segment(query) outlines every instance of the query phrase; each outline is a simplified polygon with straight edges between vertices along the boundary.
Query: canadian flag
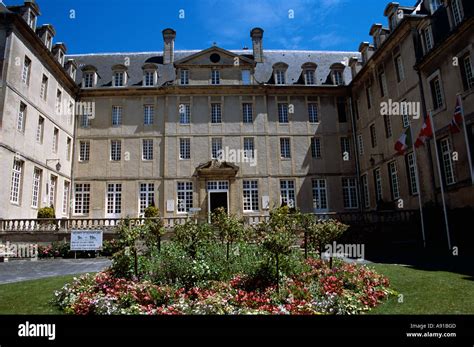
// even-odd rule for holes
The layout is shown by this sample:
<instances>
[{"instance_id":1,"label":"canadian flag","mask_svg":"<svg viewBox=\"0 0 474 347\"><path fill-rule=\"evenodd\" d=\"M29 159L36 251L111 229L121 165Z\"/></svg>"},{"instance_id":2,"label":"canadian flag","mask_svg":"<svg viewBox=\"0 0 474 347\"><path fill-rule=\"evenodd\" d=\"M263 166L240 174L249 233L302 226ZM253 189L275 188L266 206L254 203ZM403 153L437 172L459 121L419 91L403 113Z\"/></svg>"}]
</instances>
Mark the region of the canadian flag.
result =
<instances>
[{"instance_id":1,"label":"canadian flag","mask_svg":"<svg viewBox=\"0 0 474 347\"><path fill-rule=\"evenodd\" d=\"M426 141L432 137L433 135L433 131L431 123L430 117L427 117L424 122L415 143L415 147L418 148L424 145Z\"/></svg>"},{"instance_id":2,"label":"canadian flag","mask_svg":"<svg viewBox=\"0 0 474 347\"><path fill-rule=\"evenodd\" d=\"M460 96L457 97L457 98L455 111L453 117L449 126L451 133L456 134L454 133L459 133L461 130L461 126L463 122L462 109L461 110Z\"/></svg>"}]
</instances>

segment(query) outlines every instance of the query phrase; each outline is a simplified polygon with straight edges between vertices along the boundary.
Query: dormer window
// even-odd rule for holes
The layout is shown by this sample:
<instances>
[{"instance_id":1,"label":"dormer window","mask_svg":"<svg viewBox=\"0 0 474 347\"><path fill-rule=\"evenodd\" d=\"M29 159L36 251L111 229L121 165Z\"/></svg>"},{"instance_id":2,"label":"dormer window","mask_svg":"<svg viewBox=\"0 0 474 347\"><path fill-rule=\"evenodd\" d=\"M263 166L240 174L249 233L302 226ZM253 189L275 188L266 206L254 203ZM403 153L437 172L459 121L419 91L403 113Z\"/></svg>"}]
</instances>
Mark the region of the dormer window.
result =
<instances>
[{"instance_id":1,"label":"dormer window","mask_svg":"<svg viewBox=\"0 0 474 347\"><path fill-rule=\"evenodd\" d=\"M317 65L313 63L306 63L302 65L304 80L305 85L315 85L316 83L316 71Z\"/></svg>"},{"instance_id":2,"label":"dormer window","mask_svg":"<svg viewBox=\"0 0 474 347\"><path fill-rule=\"evenodd\" d=\"M59 51L58 56L58 60L61 65L64 65L64 53L61 51Z\"/></svg>"},{"instance_id":3,"label":"dormer window","mask_svg":"<svg viewBox=\"0 0 474 347\"><path fill-rule=\"evenodd\" d=\"M49 51L50 49L51 51L52 45L52 36L48 33L46 33L46 39L45 44Z\"/></svg>"},{"instance_id":4,"label":"dormer window","mask_svg":"<svg viewBox=\"0 0 474 347\"><path fill-rule=\"evenodd\" d=\"M83 80L83 84L84 88L92 88L94 83L94 73L92 72L88 72L84 74Z\"/></svg>"},{"instance_id":5,"label":"dormer window","mask_svg":"<svg viewBox=\"0 0 474 347\"><path fill-rule=\"evenodd\" d=\"M442 0L430 0L430 9L432 14L438 10L442 5Z\"/></svg>"},{"instance_id":6,"label":"dormer window","mask_svg":"<svg viewBox=\"0 0 474 347\"><path fill-rule=\"evenodd\" d=\"M73 64L70 68L70 76L74 81L76 78L77 70L75 66Z\"/></svg>"},{"instance_id":7,"label":"dormer window","mask_svg":"<svg viewBox=\"0 0 474 347\"><path fill-rule=\"evenodd\" d=\"M398 23L397 18L397 14L393 14L389 17L390 29L393 31L396 27Z\"/></svg>"},{"instance_id":8,"label":"dormer window","mask_svg":"<svg viewBox=\"0 0 474 347\"><path fill-rule=\"evenodd\" d=\"M285 74L285 70L279 69L275 71L275 76L276 84L278 85L282 85L286 84Z\"/></svg>"},{"instance_id":9,"label":"dormer window","mask_svg":"<svg viewBox=\"0 0 474 347\"><path fill-rule=\"evenodd\" d=\"M29 10L28 23L28 24L34 31L36 28L37 17L33 11L31 10Z\"/></svg>"},{"instance_id":10,"label":"dormer window","mask_svg":"<svg viewBox=\"0 0 474 347\"><path fill-rule=\"evenodd\" d=\"M452 0L451 3L451 9L453 22L454 26L458 26L461 22L463 19L463 12L461 2L460 0Z\"/></svg>"},{"instance_id":11,"label":"dormer window","mask_svg":"<svg viewBox=\"0 0 474 347\"><path fill-rule=\"evenodd\" d=\"M113 73L112 87L122 87L126 85L127 83L127 74L126 72L127 68L123 65L116 65L112 67Z\"/></svg>"},{"instance_id":12,"label":"dormer window","mask_svg":"<svg viewBox=\"0 0 474 347\"><path fill-rule=\"evenodd\" d=\"M125 75L124 71L116 71L118 72L114 72L114 85L115 87L119 87L124 86Z\"/></svg>"},{"instance_id":13,"label":"dormer window","mask_svg":"<svg viewBox=\"0 0 474 347\"><path fill-rule=\"evenodd\" d=\"M220 71L216 69L212 69L214 70L211 70L211 84L214 85L219 85L220 83Z\"/></svg>"},{"instance_id":14,"label":"dormer window","mask_svg":"<svg viewBox=\"0 0 474 347\"><path fill-rule=\"evenodd\" d=\"M422 30L422 34L425 51L425 54L429 52L433 47L434 44L433 39L431 26L427 26L426 28Z\"/></svg>"},{"instance_id":15,"label":"dormer window","mask_svg":"<svg viewBox=\"0 0 474 347\"><path fill-rule=\"evenodd\" d=\"M183 85L188 85L189 83L189 70L185 69L181 69L180 72L180 84Z\"/></svg>"},{"instance_id":16,"label":"dormer window","mask_svg":"<svg viewBox=\"0 0 474 347\"><path fill-rule=\"evenodd\" d=\"M151 63L147 63L142 67L143 71L143 86L147 87L151 87L156 85L157 81L157 66Z\"/></svg>"},{"instance_id":17,"label":"dormer window","mask_svg":"<svg viewBox=\"0 0 474 347\"><path fill-rule=\"evenodd\" d=\"M333 84L338 86L346 84L345 83L344 78L344 74L343 74L345 66L344 65L340 63L336 63L331 66L331 75Z\"/></svg>"}]
</instances>

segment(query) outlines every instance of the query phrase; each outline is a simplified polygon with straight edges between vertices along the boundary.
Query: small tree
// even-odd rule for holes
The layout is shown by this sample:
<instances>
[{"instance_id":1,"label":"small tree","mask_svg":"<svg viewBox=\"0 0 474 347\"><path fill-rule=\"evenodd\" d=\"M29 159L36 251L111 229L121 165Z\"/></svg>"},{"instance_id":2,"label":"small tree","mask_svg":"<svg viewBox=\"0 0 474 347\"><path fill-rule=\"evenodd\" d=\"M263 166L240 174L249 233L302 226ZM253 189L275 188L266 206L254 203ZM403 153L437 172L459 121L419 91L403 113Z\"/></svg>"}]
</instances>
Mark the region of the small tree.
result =
<instances>
[{"instance_id":1,"label":"small tree","mask_svg":"<svg viewBox=\"0 0 474 347\"><path fill-rule=\"evenodd\" d=\"M259 241L268 252L273 255L275 261L277 292L279 292L279 283L280 261L281 257L289 254L296 241L296 235L295 231L297 226L297 219L295 214L291 214L288 206L284 206L271 211L269 220L261 222L258 226L257 229L259 236Z\"/></svg>"},{"instance_id":2,"label":"small tree","mask_svg":"<svg viewBox=\"0 0 474 347\"><path fill-rule=\"evenodd\" d=\"M191 257L191 258L195 259L198 251L201 246L210 242L215 239L213 230L211 226L207 222L197 223L191 220L189 220L183 224L175 226L173 240L180 244L183 248Z\"/></svg>"},{"instance_id":3,"label":"small tree","mask_svg":"<svg viewBox=\"0 0 474 347\"><path fill-rule=\"evenodd\" d=\"M226 259L228 262L229 258L230 250L233 244L237 242L243 238L244 230L244 225L242 220L228 214L225 208L220 207L213 212L211 217L212 225L217 229L219 238L223 244L226 243Z\"/></svg>"},{"instance_id":4,"label":"small tree","mask_svg":"<svg viewBox=\"0 0 474 347\"><path fill-rule=\"evenodd\" d=\"M323 250L324 246L330 244L335 241L347 230L349 226L342 223L338 221L333 219L325 220L319 220L314 216L310 216L306 217L306 226L308 234L308 241L314 249L318 251L320 258L322 259ZM332 253L330 256L330 267L332 267Z\"/></svg>"},{"instance_id":5,"label":"small tree","mask_svg":"<svg viewBox=\"0 0 474 347\"><path fill-rule=\"evenodd\" d=\"M157 247L159 253L161 250L161 239L165 232L166 231L162 220L160 217L160 212L158 208L154 206L150 206L145 209L144 214L147 219L145 223L149 228L150 234L157 242Z\"/></svg>"}]
</instances>

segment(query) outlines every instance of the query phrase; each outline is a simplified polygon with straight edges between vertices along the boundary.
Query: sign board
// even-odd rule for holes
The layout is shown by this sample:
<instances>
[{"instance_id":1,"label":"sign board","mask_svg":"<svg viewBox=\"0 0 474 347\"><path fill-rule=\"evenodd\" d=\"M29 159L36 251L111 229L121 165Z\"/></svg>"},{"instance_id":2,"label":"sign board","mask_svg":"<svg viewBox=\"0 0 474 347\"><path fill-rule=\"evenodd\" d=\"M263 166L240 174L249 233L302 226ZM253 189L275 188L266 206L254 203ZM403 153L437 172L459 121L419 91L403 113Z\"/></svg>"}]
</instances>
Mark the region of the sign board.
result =
<instances>
[{"instance_id":1,"label":"sign board","mask_svg":"<svg viewBox=\"0 0 474 347\"><path fill-rule=\"evenodd\" d=\"M174 212L174 204L175 206L174 200L167 200L166 204L167 208L166 207L168 213L169 212Z\"/></svg>"},{"instance_id":2,"label":"sign board","mask_svg":"<svg viewBox=\"0 0 474 347\"><path fill-rule=\"evenodd\" d=\"M70 251L92 251L101 250L103 246L103 234L102 230L72 230L71 233Z\"/></svg>"}]
</instances>

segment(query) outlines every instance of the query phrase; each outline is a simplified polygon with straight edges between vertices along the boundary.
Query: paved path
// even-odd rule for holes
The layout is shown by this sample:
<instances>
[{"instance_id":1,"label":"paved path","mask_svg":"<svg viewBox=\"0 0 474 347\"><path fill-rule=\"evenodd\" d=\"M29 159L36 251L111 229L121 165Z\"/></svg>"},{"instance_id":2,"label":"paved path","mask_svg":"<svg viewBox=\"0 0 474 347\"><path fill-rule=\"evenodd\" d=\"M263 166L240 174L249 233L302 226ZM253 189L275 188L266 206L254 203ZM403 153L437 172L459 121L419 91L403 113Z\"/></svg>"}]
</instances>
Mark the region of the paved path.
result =
<instances>
[{"instance_id":1,"label":"paved path","mask_svg":"<svg viewBox=\"0 0 474 347\"><path fill-rule=\"evenodd\" d=\"M5 263L0 263L0 284L24 281L56 276L93 272L98 272L104 269L110 265L110 260L105 258L96 258L92 259L55 259L31 261L32 260L11 260Z\"/></svg>"}]
</instances>

